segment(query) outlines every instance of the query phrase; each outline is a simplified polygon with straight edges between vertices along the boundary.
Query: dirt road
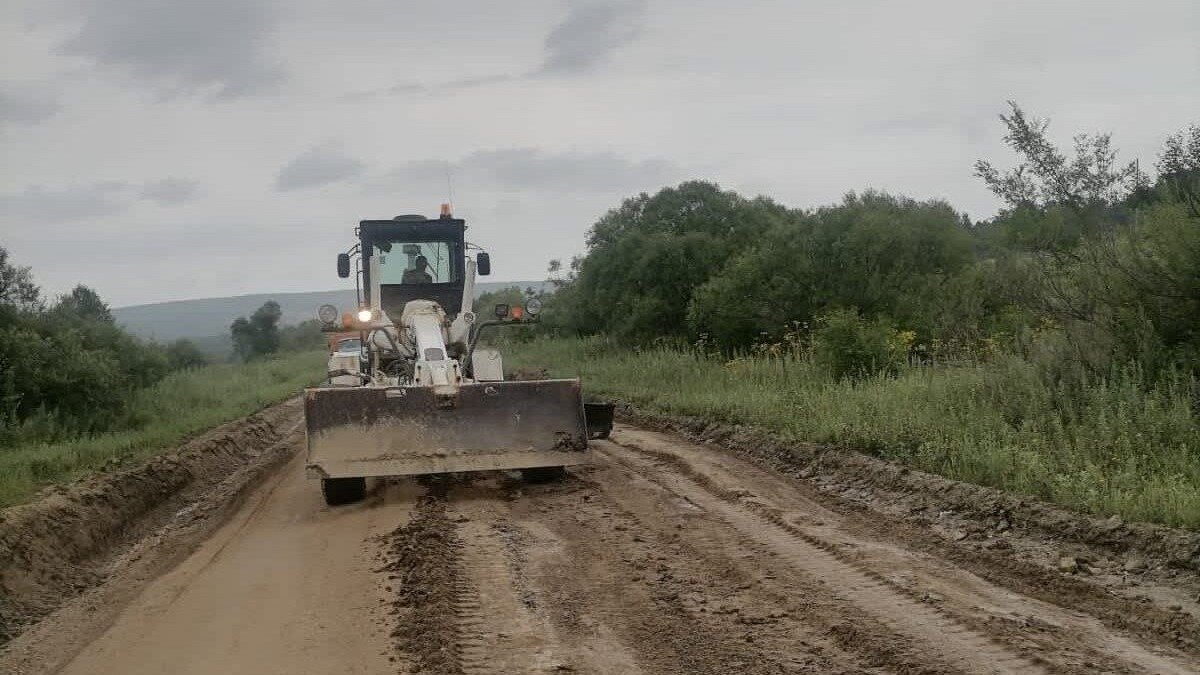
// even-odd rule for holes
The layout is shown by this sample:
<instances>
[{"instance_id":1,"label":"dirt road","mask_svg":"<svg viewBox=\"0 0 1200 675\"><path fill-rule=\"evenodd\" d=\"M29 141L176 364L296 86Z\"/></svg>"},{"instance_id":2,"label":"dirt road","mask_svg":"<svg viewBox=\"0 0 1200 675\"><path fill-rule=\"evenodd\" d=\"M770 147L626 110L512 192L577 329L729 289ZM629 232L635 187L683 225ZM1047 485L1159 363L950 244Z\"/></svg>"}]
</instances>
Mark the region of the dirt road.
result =
<instances>
[{"instance_id":1,"label":"dirt road","mask_svg":"<svg viewBox=\"0 0 1200 675\"><path fill-rule=\"evenodd\" d=\"M1185 636L1148 628L1134 616L1115 616L1104 593L1070 595L1008 569L990 570L988 560L948 560L920 541L920 535L868 511L842 508L806 483L674 436L619 426L611 441L596 442L596 463L575 469L562 482L528 486L505 474L380 483L363 504L330 510L294 460L255 492L236 515L175 569L149 583L100 636L57 671L71 674L262 673L863 673L1200 672L1200 658Z\"/></svg>"}]
</instances>

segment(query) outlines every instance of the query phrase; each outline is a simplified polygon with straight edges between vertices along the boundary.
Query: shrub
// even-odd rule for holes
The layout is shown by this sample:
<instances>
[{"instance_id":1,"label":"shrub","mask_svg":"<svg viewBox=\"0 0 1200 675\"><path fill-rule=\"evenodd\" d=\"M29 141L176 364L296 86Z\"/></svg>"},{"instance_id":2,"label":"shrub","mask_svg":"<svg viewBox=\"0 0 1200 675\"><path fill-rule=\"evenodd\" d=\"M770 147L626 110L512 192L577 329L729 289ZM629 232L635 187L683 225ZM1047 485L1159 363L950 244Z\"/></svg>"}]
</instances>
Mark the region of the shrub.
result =
<instances>
[{"instance_id":1,"label":"shrub","mask_svg":"<svg viewBox=\"0 0 1200 675\"><path fill-rule=\"evenodd\" d=\"M821 316L812 336L812 352L815 363L825 369L836 379L861 378L879 374L894 374L905 362L915 334L908 331L899 331L886 321L864 319L854 310L837 310Z\"/></svg>"},{"instance_id":2,"label":"shrub","mask_svg":"<svg viewBox=\"0 0 1200 675\"><path fill-rule=\"evenodd\" d=\"M190 340L181 338L167 346L166 351L168 361L172 370L181 370L201 367L208 364L208 357Z\"/></svg>"}]
</instances>

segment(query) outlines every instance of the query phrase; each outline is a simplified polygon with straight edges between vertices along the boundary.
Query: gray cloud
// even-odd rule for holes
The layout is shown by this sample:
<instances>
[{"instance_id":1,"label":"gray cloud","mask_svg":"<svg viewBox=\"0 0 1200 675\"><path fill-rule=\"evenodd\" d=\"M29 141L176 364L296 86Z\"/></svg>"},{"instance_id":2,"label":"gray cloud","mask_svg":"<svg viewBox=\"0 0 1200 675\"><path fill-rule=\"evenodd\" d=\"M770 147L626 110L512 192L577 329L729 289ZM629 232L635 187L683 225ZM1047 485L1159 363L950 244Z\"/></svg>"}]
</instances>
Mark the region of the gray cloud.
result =
<instances>
[{"instance_id":1,"label":"gray cloud","mask_svg":"<svg viewBox=\"0 0 1200 675\"><path fill-rule=\"evenodd\" d=\"M535 68L519 73L503 73L465 77L435 84L408 82L398 84L385 90L353 94L346 98L353 100L384 93L395 94L460 90L513 81L535 79L541 77L574 75L592 71L607 60L613 53L632 42L640 35L646 7L646 0L589 0L569 6L567 15L545 37L543 62Z\"/></svg>"},{"instance_id":2,"label":"gray cloud","mask_svg":"<svg viewBox=\"0 0 1200 675\"><path fill-rule=\"evenodd\" d=\"M861 127L864 133L886 137L955 136L971 144L984 142L996 125L996 113L993 106L977 104L955 106L946 110L929 110L917 108L911 113L896 111L893 115L866 120Z\"/></svg>"},{"instance_id":3,"label":"gray cloud","mask_svg":"<svg viewBox=\"0 0 1200 675\"><path fill-rule=\"evenodd\" d=\"M50 222L62 222L92 217L116 214L127 208L128 203L123 194L129 185L111 181L71 186L55 189L47 189L41 186L29 186L19 193L0 194L0 214L28 224Z\"/></svg>"},{"instance_id":4,"label":"gray cloud","mask_svg":"<svg viewBox=\"0 0 1200 675\"><path fill-rule=\"evenodd\" d=\"M621 1L587 2L572 6L566 18L547 35L545 42L546 56L540 72L554 74L566 74L590 71L603 62L614 52L633 41L640 33L646 6L645 0L619 0Z\"/></svg>"},{"instance_id":5,"label":"gray cloud","mask_svg":"<svg viewBox=\"0 0 1200 675\"><path fill-rule=\"evenodd\" d=\"M538 190L565 193L600 193L636 189L652 189L679 179L684 172L675 164L663 159L631 160L610 152L573 152L551 153L532 148L516 148L474 152L454 162L431 159L415 160L398 167L387 176L387 186L410 186L436 190L444 186L447 169L455 181L460 181L474 189L490 189L502 191Z\"/></svg>"},{"instance_id":6,"label":"gray cloud","mask_svg":"<svg viewBox=\"0 0 1200 675\"><path fill-rule=\"evenodd\" d=\"M53 116L62 108L54 95L34 87L12 83L1 83L0 88L0 124L8 123L21 124L35 124Z\"/></svg>"},{"instance_id":7,"label":"gray cloud","mask_svg":"<svg viewBox=\"0 0 1200 675\"><path fill-rule=\"evenodd\" d=\"M96 217L110 216L127 211L138 200L150 201L164 206L184 204L196 197L198 184L193 181L176 178L166 178L138 184L114 180L49 188L39 185L30 185L20 192L0 194L0 216L10 217L19 222L64 222Z\"/></svg>"},{"instance_id":8,"label":"gray cloud","mask_svg":"<svg viewBox=\"0 0 1200 675\"><path fill-rule=\"evenodd\" d=\"M198 184L194 181L169 177L160 180L147 182L142 188L139 195L141 199L151 201L163 206L180 205L194 200L198 193Z\"/></svg>"},{"instance_id":9,"label":"gray cloud","mask_svg":"<svg viewBox=\"0 0 1200 675\"><path fill-rule=\"evenodd\" d=\"M286 191L311 188L341 181L362 174L366 164L348 155L334 144L325 144L311 148L284 165L277 174L275 185L278 191Z\"/></svg>"},{"instance_id":10,"label":"gray cloud","mask_svg":"<svg viewBox=\"0 0 1200 675\"><path fill-rule=\"evenodd\" d=\"M397 94L455 90L459 90L524 79L532 76L532 74L517 75L507 74L495 74L482 76L466 77L434 85L415 82L400 83L389 88L384 92L373 91L362 94L353 94L347 98L356 99L373 96L382 93Z\"/></svg>"},{"instance_id":11,"label":"gray cloud","mask_svg":"<svg viewBox=\"0 0 1200 675\"><path fill-rule=\"evenodd\" d=\"M79 33L60 46L61 53L90 59L100 66L121 70L161 92L169 95L199 91L222 97L235 97L255 93L271 87L283 78L282 69L266 54L265 43L276 22L277 6L267 0L207 0L203 2L162 2L158 0L78 0L78 10L83 16L83 25Z\"/></svg>"}]
</instances>

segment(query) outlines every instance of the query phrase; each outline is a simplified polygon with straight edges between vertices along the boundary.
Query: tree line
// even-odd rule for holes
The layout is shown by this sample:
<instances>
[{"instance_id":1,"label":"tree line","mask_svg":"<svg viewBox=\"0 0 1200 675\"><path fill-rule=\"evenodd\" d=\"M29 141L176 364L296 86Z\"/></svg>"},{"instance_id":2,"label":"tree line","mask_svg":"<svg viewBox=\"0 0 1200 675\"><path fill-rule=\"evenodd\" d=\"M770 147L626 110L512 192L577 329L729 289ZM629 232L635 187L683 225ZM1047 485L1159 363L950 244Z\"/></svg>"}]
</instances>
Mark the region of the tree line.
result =
<instances>
[{"instance_id":1,"label":"tree line","mask_svg":"<svg viewBox=\"0 0 1200 675\"><path fill-rule=\"evenodd\" d=\"M1047 121L1028 116L1016 103L1000 118L1017 162L1008 169L980 159L974 172L1004 203L996 217L976 222L943 200L916 200L873 190L849 194L838 204L811 209L790 209L766 197L748 198L698 180L630 198L604 215L587 233L586 253L565 265L550 263L556 292L547 298L546 326L561 334L603 334L630 345L667 342L727 353L784 346L807 349L844 377L880 371L903 359L983 358L1000 348L1042 361L1052 374L1100 372L1130 364L1151 374L1200 368L1200 125L1167 136L1151 177L1135 162L1119 163L1109 134L1077 135L1068 151L1050 141Z\"/></svg>"},{"instance_id":2,"label":"tree line","mask_svg":"<svg viewBox=\"0 0 1200 675\"><path fill-rule=\"evenodd\" d=\"M82 284L52 301L47 301L33 280L30 268L13 264L7 250L0 246L0 447L32 441L50 441L131 425L128 404L133 391L156 383L170 372L204 365L208 359L188 340L179 340L164 346L133 337L115 323L109 307L94 290Z\"/></svg>"},{"instance_id":3,"label":"tree line","mask_svg":"<svg viewBox=\"0 0 1200 675\"><path fill-rule=\"evenodd\" d=\"M136 392L164 380L171 373L206 366L211 359L190 340L180 339L164 345L138 338L116 323L108 305L93 289L81 284L58 298L46 299L35 282L30 268L13 262L7 249L0 247L0 449L31 443L60 441L88 434L139 427L144 423L130 407ZM269 301L249 319L240 318L233 324L234 355L243 360L262 358L278 352L320 347L323 342L316 320L293 326L277 326L281 313L277 304Z\"/></svg>"},{"instance_id":4,"label":"tree line","mask_svg":"<svg viewBox=\"0 0 1200 675\"><path fill-rule=\"evenodd\" d=\"M239 360L246 361L267 357L282 351L295 351L318 348L324 345L325 339L321 331L321 323L316 319L310 319L295 325L280 326L282 311L278 303L269 299L248 317L237 317L230 326L230 334L234 354Z\"/></svg>"}]
</instances>

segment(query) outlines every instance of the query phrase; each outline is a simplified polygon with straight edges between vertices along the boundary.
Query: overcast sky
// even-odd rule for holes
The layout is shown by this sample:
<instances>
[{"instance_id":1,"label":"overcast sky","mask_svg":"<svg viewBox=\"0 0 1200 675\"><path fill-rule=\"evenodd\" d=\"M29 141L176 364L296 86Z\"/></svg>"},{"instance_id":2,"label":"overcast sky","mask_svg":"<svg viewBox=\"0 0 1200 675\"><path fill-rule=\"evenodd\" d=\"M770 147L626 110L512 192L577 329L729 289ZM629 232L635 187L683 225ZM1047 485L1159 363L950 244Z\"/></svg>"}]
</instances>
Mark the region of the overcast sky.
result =
<instances>
[{"instance_id":1,"label":"overcast sky","mask_svg":"<svg viewBox=\"0 0 1200 675\"><path fill-rule=\"evenodd\" d=\"M1200 3L1195 0L968 1L800 0L480 0L413 2L394 0L4 0L0 19L0 241L51 295L86 282L115 306L181 298L338 288L333 256L351 244L354 222L406 213L435 214L451 185L457 214L469 219L469 239L491 250L494 280L541 279L548 261L581 253L586 228L625 196L698 177L747 194L765 194L793 207L837 201L847 191L873 187L920 198L944 198L976 218L992 215L998 205L970 172L977 157L1008 163L997 116L1013 98L1033 114L1052 118L1051 132L1064 141L1077 131L1111 131L1122 156L1152 164L1164 136L1200 119Z\"/></svg>"}]
</instances>

